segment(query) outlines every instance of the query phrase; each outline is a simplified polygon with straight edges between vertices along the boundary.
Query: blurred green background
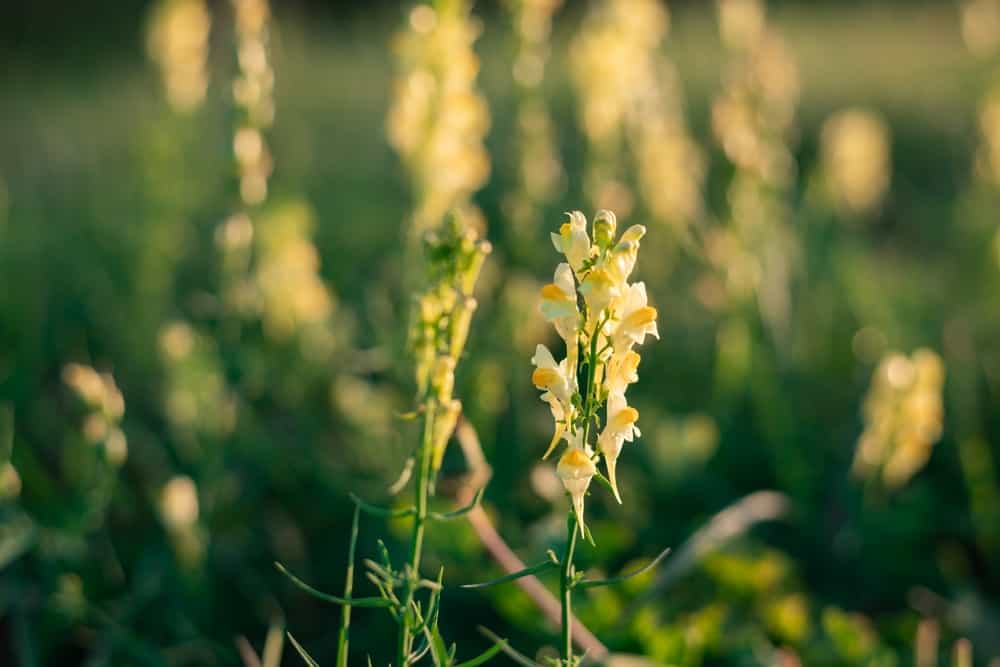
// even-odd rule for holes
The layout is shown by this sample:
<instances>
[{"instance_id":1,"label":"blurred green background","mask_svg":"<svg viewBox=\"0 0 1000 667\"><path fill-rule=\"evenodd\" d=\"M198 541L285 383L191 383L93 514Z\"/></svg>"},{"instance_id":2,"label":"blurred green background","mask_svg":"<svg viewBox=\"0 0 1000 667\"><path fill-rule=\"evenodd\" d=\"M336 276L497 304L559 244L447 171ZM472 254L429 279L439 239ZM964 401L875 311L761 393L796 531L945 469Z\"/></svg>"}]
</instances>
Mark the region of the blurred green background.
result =
<instances>
[{"instance_id":1,"label":"blurred green background","mask_svg":"<svg viewBox=\"0 0 1000 667\"><path fill-rule=\"evenodd\" d=\"M392 34L406 26L410 6L274 3L271 44L276 114L267 138L275 165L253 252L292 264L290 283L251 308L257 316L232 316L229 282L246 259L226 252L217 229L241 204L232 146L234 53L231 8L210 2L206 99L191 113L172 110L145 46L153 4L41 4L12 9L0 34L0 445L0 665L239 665L238 636L259 647L279 617L322 664L332 664L339 612L294 590L271 564L278 559L322 590L341 590L351 509L349 490L383 503L416 437L415 426L394 416L411 408L412 379L405 345L412 277L411 187L384 129L393 94ZM632 390L644 435L620 460L624 506L596 494L587 506L597 544L579 556L613 575L672 545L676 552L656 575L580 597L576 611L610 649L673 665L928 665L928 651L945 662L953 640L968 637L978 665L1000 665L1000 288L1000 118L990 94L1000 63L988 39L963 34L960 3L774 3L768 23L783 35L801 84L794 120L781 136L796 165L788 182L756 191L781 206L780 232L757 234L749 252L784 256L787 307L777 324L757 296L731 297L726 253L712 252L713 230L739 229L731 186L739 173L713 132L713 105L729 83L714 3L671 3L670 30L657 54L676 64L683 119L705 156L704 211L688 234L656 216L640 194L619 220L649 227L637 270L660 313L661 342L645 345L639 383ZM456 390L494 471L483 502L506 542L529 563L561 544L565 502L537 460L551 434L550 416L529 381L534 344L555 339L536 311L537 292L558 261L548 239L566 210L597 206L585 178L591 160L568 55L585 33L588 3L572 2L556 12L542 91L564 177L526 222L513 223L508 197L519 189L517 107L523 93L510 75L518 36L506 4L478 3L480 87L490 106L490 180L474 195L495 248L476 293L480 303ZM465 656L488 645L475 626L486 624L529 655L551 651L557 634L515 585L473 592L447 587L442 629ZM875 204L853 209L838 204L827 120L845 108L863 108L888 137L888 153L864 182L886 179ZM468 524L432 529L426 571L443 564L452 586L500 574ZM355 610L351 660L391 661L390 626L377 610ZM863 433L910 450L912 466L895 478L854 461ZM406 526L365 519L358 553L370 557L380 536L399 550ZM920 385L921 361L939 355L945 382ZM121 416L113 390L73 363L112 375L125 404ZM304 295L322 316L304 319L288 294ZM462 458L450 452L445 473L460 473ZM621 181L637 193L639 175L628 168ZM990 32L989 9L970 22ZM301 664L288 649L282 664Z\"/></svg>"}]
</instances>

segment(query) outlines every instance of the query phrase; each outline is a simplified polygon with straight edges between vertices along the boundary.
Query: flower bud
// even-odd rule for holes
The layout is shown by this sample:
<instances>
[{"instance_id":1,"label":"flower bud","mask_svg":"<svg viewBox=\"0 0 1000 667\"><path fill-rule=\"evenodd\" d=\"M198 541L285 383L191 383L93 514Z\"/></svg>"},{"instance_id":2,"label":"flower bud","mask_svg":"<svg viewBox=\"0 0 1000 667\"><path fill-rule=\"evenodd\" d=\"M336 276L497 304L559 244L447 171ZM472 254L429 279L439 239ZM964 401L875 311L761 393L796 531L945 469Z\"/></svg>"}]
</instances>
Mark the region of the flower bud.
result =
<instances>
[{"instance_id":1,"label":"flower bud","mask_svg":"<svg viewBox=\"0 0 1000 667\"><path fill-rule=\"evenodd\" d=\"M595 217L593 225L595 243L602 248L609 248L614 242L614 237L616 233L617 225L616 217L613 212L606 210L599 210Z\"/></svg>"},{"instance_id":2,"label":"flower bud","mask_svg":"<svg viewBox=\"0 0 1000 667\"><path fill-rule=\"evenodd\" d=\"M457 423L458 418L461 413L462 405L459 400L453 400L441 407L435 417L432 436L432 471L436 474L440 470L447 445Z\"/></svg>"},{"instance_id":3,"label":"flower bud","mask_svg":"<svg viewBox=\"0 0 1000 667\"><path fill-rule=\"evenodd\" d=\"M450 353L452 357L457 359L461 354L465 346L469 332L473 315L478 305L476 299L469 297L463 297L459 301L451 318L450 336L451 340L450 345Z\"/></svg>"}]
</instances>

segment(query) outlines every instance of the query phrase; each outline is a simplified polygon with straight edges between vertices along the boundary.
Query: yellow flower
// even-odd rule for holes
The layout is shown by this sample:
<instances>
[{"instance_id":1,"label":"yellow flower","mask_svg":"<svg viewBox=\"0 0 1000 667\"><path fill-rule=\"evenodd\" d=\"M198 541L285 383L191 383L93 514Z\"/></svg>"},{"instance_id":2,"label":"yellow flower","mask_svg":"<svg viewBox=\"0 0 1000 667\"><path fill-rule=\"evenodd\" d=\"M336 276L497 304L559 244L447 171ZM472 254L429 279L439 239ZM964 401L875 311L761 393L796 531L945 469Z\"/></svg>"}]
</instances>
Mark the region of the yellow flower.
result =
<instances>
[{"instance_id":1,"label":"yellow flower","mask_svg":"<svg viewBox=\"0 0 1000 667\"><path fill-rule=\"evenodd\" d=\"M556 250L564 254L573 270L578 275L583 271L583 263L591 256L591 245L586 229L587 223L586 218L581 211L574 211L567 214L571 220L562 225L558 234L550 234Z\"/></svg>"},{"instance_id":2,"label":"yellow flower","mask_svg":"<svg viewBox=\"0 0 1000 667\"><path fill-rule=\"evenodd\" d=\"M614 279L611 273L604 267L599 267L588 271L579 288L580 293L584 296L591 318L597 318L601 312L605 310L612 301L621 295L621 282Z\"/></svg>"},{"instance_id":3,"label":"yellow flower","mask_svg":"<svg viewBox=\"0 0 1000 667\"><path fill-rule=\"evenodd\" d=\"M641 239L646 234L646 228L641 225L633 225L624 232L618 242L610 251L606 260L607 270L615 281L624 284L628 279L635 266Z\"/></svg>"},{"instance_id":4,"label":"yellow flower","mask_svg":"<svg viewBox=\"0 0 1000 667\"><path fill-rule=\"evenodd\" d=\"M637 369L641 358L637 352L630 350L613 354L606 364L604 387L609 394L624 393L628 385L637 381L638 377Z\"/></svg>"},{"instance_id":5,"label":"yellow flower","mask_svg":"<svg viewBox=\"0 0 1000 667\"><path fill-rule=\"evenodd\" d=\"M573 415L572 396L576 389L576 378L566 359L557 363L549 350L544 345L538 344L531 362L537 367L532 374L532 381L537 388L545 390L540 399L549 404L556 425L554 434L542 459L547 458L565 432L568 423Z\"/></svg>"},{"instance_id":6,"label":"yellow flower","mask_svg":"<svg viewBox=\"0 0 1000 667\"><path fill-rule=\"evenodd\" d=\"M554 282L544 286L541 291L541 297L540 310L547 320L552 322L560 336L567 342L568 348L575 349L576 345L575 340L577 321L579 314L573 274L569 264L562 263L557 266L554 277Z\"/></svg>"},{"instance_id":7,"label":"yellow flower","mask_svg":"<svg viewBox=\"0 0 1000 667\"><path fill-rule=\"evenodd\" d=\"M608 475L616 499L621 504L621 499L616 480L616 462L625 441L633 441L634 437L640 435L639 429L635 425L639 416L638 410L627 405L624 394L615 392L610 395L607 402L606 425L598 439L598 445L605 459Z\"/></svg>"},{"instance_id":8,"label":"yellow flower","mask_svg":"<svg viewBox=\"0 0 1000 667\"><path fill-rule=\"evenodd\" d=\"M657 313L656 309L647 305L647 296L644 283L640 282L629 286L617 305L618 315L620 319L613 333L614 348L616 352L630 349L633 344L641 344L644 340L646 335L652 335L659 339L657 324Z\"/></svg>"},{"instance_id":9,"label":"yellow flower","mask_svg":"<svg viewBox=\"0 0 1000 667\"><path fill-rule=\"evenodd\" d=\"M570 495L581 536L584 536L584 497L591 481L597 470L595 465L585 450L579 444L574 444L566 450L560 459L557 468L557 474L561 479L566 490Z\"/></svg>"}]
</instances>

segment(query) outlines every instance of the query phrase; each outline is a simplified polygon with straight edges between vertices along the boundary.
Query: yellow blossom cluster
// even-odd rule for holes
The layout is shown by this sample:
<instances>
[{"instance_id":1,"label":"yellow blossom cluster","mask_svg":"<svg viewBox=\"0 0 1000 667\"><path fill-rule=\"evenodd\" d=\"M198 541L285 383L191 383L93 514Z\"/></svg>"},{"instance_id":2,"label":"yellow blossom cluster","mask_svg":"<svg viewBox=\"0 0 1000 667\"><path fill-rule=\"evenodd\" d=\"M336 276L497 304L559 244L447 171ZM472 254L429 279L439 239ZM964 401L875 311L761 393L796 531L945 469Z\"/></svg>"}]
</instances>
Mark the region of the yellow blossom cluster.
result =
<instances>
[{"instance_id":1,"label":"yellow blossom cluster","mask_svg":"<svg viewBox=\"0 0 1000 667\"><path fill-rule=\"evenodd\" d=\"M581 102L581 122L592 152L586 182L589 196L598 206L612 208L627 213L634 205L634 199L625 183L625 158L630 146L643 200L657 218L682 227L700 218L703 207L703 184L706 166L702 150L689 133L683 111L683 98L676 68L660 51L669 27L669 16L664 6L655 0L604 0L586 17L582 30L571 46L570 58L573 77Z\"/></svg>"},{"instance_id":2,"label":"yellow blossom cluster","mask_svg":"<svg viewBox=\"0 0 1000 667\"><path fill-rule=\"evenodd\" d=\"M875 113L861 109L848 109L833 114L824 122L821 132L821 157L827 189L837 207L851 214L865 214L877 209L889 187L891 174L889 129L885 122Z\"/></svg>"},{"instance_id":3,"label":"yellow blossom cluster","mask_svg":"<svg viewBox=\"0 0 1000 667\"><path fill-rule=\"evenodd\" d=\"M82 430L84 438L89 442L102 448L106 461L115 466L121 466L126 459L128 447L126 438L120 427L125 409L124 399L112 375L108 373L100 373L90 366L71 362L63 368L62 377L64 382L80 400L86 409Z\"/></svg>"},{"instance_id":4,"label":"yellow blossom cluster","mask_svg":"<svg viewBox=\"0 0 1000 667\"><path fill-rule=\"evenodd\" d=\"M171 426L179 430L189 442L199 442L204 438L218 438L229 434L235 426L236 403L228 388L212 339L198 332L187 322L176 320L164 324L159 333L159 351L164 362L165 380L165 402L166 414Z\"/></svg>"},{"instance_id":5,"label":"yellow blossom cluster","mask_svg":"<svg viewBox=\"0 0 1000 667\"><path fill-rule=\"evenodd\" d=\"M187 566L192 566L200 560L204 552L205 542L203 533L198 527L199 509L198 488L194 481L186 475L176 475L167 481L161 489L158 503L160 516L169 535L179 560Z\"/></svg>"},{"instance_id":6,"label":"yellow blossom cluster","mask_svg":"<svg viewBox=\"0 0 1000 667\"><path fill-rule=\"evenodd\" d=\"M506 197L504 205L512 224L525 226L535 219L538 206L552 200L564 179L564 171L557 151L552 121L541 86L550 50L550 38L553 13L562 5L562 0L513 0L507 4L513 18L517 40L517 53L513 67L513 78L518 88L517 131L518 157L518 188Z\"/></svg>"},{"instance_id":7,"label":"yellow blossom cluster","mask_svg":"<svg viewBox=\"0 0 1000 667\"><path fill-rule=\"evenodd\" d=\"M260 204L267 198L268 181L272 168L272 160L263 132L272 125L274 117L274 74L269 61L269 34L270 12L267 0L232 0L235 17L235 31L239 72L233 83L233 99L244 117L234 132L233 147L239 171L241 199L248 205Z\"/></svg>"},{"instance_id":8,"label":"yellow blossom cluster","mask_svg":"<svg viewBox=\"0 0 1000 667\"><path fill-rule=\"evenodd\" d=\"M492 249L490 243L481 237L474 224L470 224L467 215L460 211L451 215L441 229L425 232L424 249L428 272L428 287L415 298L409 342L415 358L415 374L418 393L429 413L432 459L431 468L434 473L440 468L447 443L461 413L462 403L453 397L456 366L467 341L472 318L478 304L473 295L474 287L486 258Z\"/></svg>"},{"instance_id":9,"label":"yellow blossom cluster","mask_svg":"<svg viewBox=\"0 0 1000 667\"><path fill-rule=\"evenodd\" d=\"M863 412L865 428L858 442L853 467L854 474L865 479L880 479L889 488L899 488L927 463L934 445L941 436L943 415L942 391L945 374L943 361L938 354L929 349L917 349L910 358L900 353L891 353L884 357L874 372L870 389L864 403Z\"/></svg>"},{"instance_id":10,"label":"yellow blossom cluster","mask_svg":"<svg viewBox=\"0 0 1000 667\"><path fill-rule=\"evenodd\" d=\"M965 0L960 7L960 16L962 36L967 48L976 56L986 58L994 55L1000 45L1000 0Z\"/></svg>"},{"instance_id":11,"label":"yellow blossom cluster","mask_svg":"<svg viewBox=\"0 0 1000 667\"><path fill-rule=\"evenodd\" d=\"M758 0L718 0L721 36L730 58L723 89L712 105L712 129L717 141L736 170L727 192L729 224L709 230L705 237L706 258L723 276L725 290L703 290L704 295L719 292L738 302L756 294L761 315L774 335L781 336L787 331L790 298L788 285L793 263L798 252L796 239L788 227L789 215L787 196L795 178L795 164L789 144L793 138L799 84L796 66L780 35L766 24L763 4Z\"/></svg>"},{"instance_id":12,"label":"yellow blossom cluster","mask_svg":"<svg viewBox=\"0 0 1000 667\"><path fill-rule=\"evenodd\" d=\"M396 38L395 48L401 70L394 84L394 102L387 119L389 141L401 156L410 174L417 201L414 213L414 229L421 231L438 226L450 210L467 202L469 196L486 182L489 172L489 158L483 143L490 121L487 104L474 86L480 65L472 46L482 27L470 16L470 3L463 0L440 2L435 8L419 3L410 11L408 28Z\"/></svg>"},{"instance_id":13,"label":"yellow blossom cluster","mask_svg":"<svg viewBox=\"0 0 1000 667\"><path fill-rule=\"evenodd\" d=\"M256 269L254 276L254 289L266 333L276 340L286 340L301 330L328 322L336 306L333 296L319 275L320 260L318 251L310 238L314 222L311 209L304 202L287 202L272 209L261 220L258 236Z\"/></svg>"},{"instance_id":14,"label":"yellow blossom cluster","mask_svg":"<svg viewBox=\"0 0 1000 667\"><path fill-rule=\"evenodd\" d=\"M976 172L983 180L996 186L1000 186L1000 85L987 94L980 104L978 121L979 129L982 139L976 155Z\"/></svg>"},{"instance_id":15,"label":"yellow blossom cluster","mask_svg":"<svg viewBox=\"0 0 1000 667\"><path fill-rule=\"evenodd\" d=\"M208 42L211 24L211 18L204 0L162 0L155 8L151 16L147 39L147 52L160 68L168 102L176 111L189 112L199 107L204 100L208 82L207 68Z\"/></svg>"},{"instance_id":16,"label":"yellow blossom cluster","mask_svg":"<svg viewBox=\"0 0 1000 667\"><path fill-rule=\"evenodd\" d=\"M648 305L645 284L628 282L636 263L640 242L647 229L641 225L633 225L618 237L616 215L604 209L595 215L591 240L585 215L577 210L569 214L569 219L552 238L554 245L567 261L556 266L553 282L542 287L540 310L566 344L566 357L558 362L546 345L538 344L532 362L536 366L531 378L551 410L555 423L555 433L543 458L547 457L563 439L567 444L557 466L557 473L570 495L581 533L584 529L584 496L597 471L596 462L603 456L613 494L621 502L616 476L616 463L625 442L631 442L638 434L638 410L628 405L625 396L628 386L638 380L639 355L633 348L649 335L659 338L656 309ZM595 448L590 441L590 426L604 426L596 434ZM586 384L580 388L577 373L586 366ZM603 423L598 411L604 407Z\"/></svg>"}]
</instances>

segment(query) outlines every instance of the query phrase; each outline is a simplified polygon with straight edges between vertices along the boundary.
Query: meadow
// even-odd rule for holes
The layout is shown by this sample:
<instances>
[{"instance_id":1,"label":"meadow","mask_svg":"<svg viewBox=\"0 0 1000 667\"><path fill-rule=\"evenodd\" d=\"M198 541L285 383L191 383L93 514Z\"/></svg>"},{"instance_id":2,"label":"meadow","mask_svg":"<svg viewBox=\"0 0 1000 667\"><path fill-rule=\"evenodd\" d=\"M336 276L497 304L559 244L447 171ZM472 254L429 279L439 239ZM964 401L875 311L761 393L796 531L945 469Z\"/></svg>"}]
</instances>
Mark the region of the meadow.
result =
<instances>
[{"instance_id":1,"label":"meadow","mask_svg":"<svg viewBox=\"0 0 1000 667\"><path fill-rule=\"evenodd\" d=\"M300 2L165 0L97 13L39 45L3 30L0 132L0 665L397 665L405 643L408 662L449 666L482 654L499 664L869 666L1000 666L1000 1L776 3L632 0L382 3L370 8ZM595 297L594 277L606 258L617 290L643 283L658 333L627 340L618 302ZM585 584L638 572L618 583L574 589L576 658L567 658L559 616L569 545ZM337 598L381 600L352 607L349 632L341 632L344 606L314 596L285 573ZM634 344L642 365L616 389L612 377ZM462 587L510 575L519 559L539 575L481 588ZM614 440L612 413L626 387L631 420ZM570 364L544 375L539 343ZM580 263L573 256L580 228L594 240ZM557 300L563 261L573 316ZM457 645L456 660L439 652L436 635ZM415 519L425 520L413 574ZM562 400L556 381L580 386ZM589 458L567 473L577 448Z\"/></svg>"}]
</instances>

